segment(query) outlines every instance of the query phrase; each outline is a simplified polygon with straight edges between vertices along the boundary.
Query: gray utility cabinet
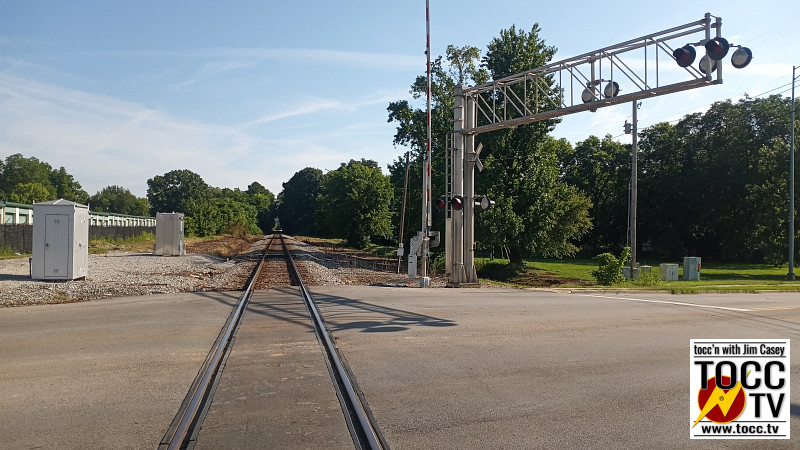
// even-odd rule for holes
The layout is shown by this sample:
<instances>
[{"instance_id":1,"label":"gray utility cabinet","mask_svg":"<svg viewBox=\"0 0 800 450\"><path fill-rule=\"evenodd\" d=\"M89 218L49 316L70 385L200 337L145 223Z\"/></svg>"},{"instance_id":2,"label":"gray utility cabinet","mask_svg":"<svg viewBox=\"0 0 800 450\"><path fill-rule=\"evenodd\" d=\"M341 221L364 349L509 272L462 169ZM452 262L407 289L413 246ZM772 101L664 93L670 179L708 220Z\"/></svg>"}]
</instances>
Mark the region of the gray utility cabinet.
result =
<instances>
[{"instance_id":1,"label":"gray utility cabinet","mask_svg":"<svg viewBox=\"0 0 800 450\"><path fill-rule=\"evenodd\" d=\"M683 262L683 281L699 281L701 273L701 257L693 257L684 257Z\"/></svg>"},{"instance_id":2,"label":"gray utility cabinet","mask_svg":"<svg viewBox=\"0 0 800 450\"><path fill-rule=\"evenodd\" d=\"M180 256L185 255L184 232L184 214L180 213L157 213L156 218L156 242L154 250L154 255L169 256Z\"/></svg>"},{"instance_id":3,"label":"gray utility cabinet","mask_svg":"<svg viewBox=\"0 0 800 450\"><path fill-rule=\"evenodd\" d=\"M33 228L31 272L32 279L49 280L72 280L86 277L88 268L89 218L89 210L88 206L61 199L53 201L34 203L33 208Z\"/></svg>"}]
</instances>

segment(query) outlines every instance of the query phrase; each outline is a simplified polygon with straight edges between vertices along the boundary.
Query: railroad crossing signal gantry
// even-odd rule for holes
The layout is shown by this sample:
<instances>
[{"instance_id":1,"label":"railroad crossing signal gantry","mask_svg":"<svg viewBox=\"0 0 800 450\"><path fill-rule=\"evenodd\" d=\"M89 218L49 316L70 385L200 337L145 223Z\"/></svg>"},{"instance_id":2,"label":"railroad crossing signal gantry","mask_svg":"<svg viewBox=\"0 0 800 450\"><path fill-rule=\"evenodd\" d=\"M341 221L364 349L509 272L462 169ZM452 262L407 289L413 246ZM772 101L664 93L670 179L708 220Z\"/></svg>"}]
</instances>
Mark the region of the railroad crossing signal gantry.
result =
<instances>
[{"instance_id":1,"label":"railroad crossing signal gantry","mask_svg":"<svg viewBox=\"0 0 800 450\"><path fill-rule=\"evenodd\" d=\"M474 264L474 203L475 199L474 182L476 162L475 138L478 134L629 102L722 83L722 65L719 60L726 55L730 47L738 47L732 58L733 67L741 68L749 64L752 54L749 49L730 43L722 37L721 18L707 13L702 19L550 64L474 87L458 86L455 90L452 156L452 191L447 193L447 198L463 197L463 210L452 210L452 219L447 222L446 263L450 286L478 285ZM697 52L698 47L704 55L698 65L693 65Z\"/></svg>"}]
</instances>

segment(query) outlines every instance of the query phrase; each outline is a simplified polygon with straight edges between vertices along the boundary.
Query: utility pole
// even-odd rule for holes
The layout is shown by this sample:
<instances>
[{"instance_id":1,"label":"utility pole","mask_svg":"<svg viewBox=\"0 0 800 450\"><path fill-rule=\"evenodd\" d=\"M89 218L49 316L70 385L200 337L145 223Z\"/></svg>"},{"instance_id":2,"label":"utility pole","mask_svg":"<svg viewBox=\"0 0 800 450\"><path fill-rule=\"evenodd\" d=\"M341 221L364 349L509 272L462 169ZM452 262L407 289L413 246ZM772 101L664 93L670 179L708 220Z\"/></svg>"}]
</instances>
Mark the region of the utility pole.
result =
<instances>
[{"instance_id":1,"label":"utility pole","mask_svg":"<svg viewBox=\"0 0 800 450\"><path fill-rule=\"evenodd\" d=\"M427 272L429 259L430 247L431 209L431 158L432 154L431 149L431 97L430 28L429 0L426 0L426 46L427 68L427 132L426 149L423 170L422 211L422 225L421 238L422 240L421 253L420 287L429 287L430 283L430 279Z\"/></svg>"},{"instance_id":2,"label":"utility pole","mask_svg":"<svg viewBox=\"0 0 800 450\"><path fill-rule=\"evenodd\" d=\"M640 102L634 101L632 111L632 153L631 184L631 191L630 196L631 198L629 223L630 229L630 275L631 279L635 279L635 272L637 257L637 209L638 187L638 127L637 112Z\"/></svg>"},{"instance_id":3,"label":"utility pole","mask_svg":"<svg viewBox=\"0 0 800 450\"><path fill-rule=\"evenodd\" d=\"M791 114L792 130L790 152L790 164L789 168L790 184L789 217L789 250L788 259L789 271L787 275L788 280L795 280L794 267L794 235L795 231L794 220L794 185L795 177L794 173L795 161L795 146L794 142L795 132L795 83L796 77L795 75L797 66L793 66L792 85L792 105Z\"/></svg>"},{"instance_id":4,"label":"utility pole","mask_svg":"<svg viewBox=\"0 0 800 450\"><path fill-rule=\"evenodd\" d=\"M402 259L404 252L403 243L405 219L408 184L409 174L409 152L406 152L405 157L406 158L405 165L405 172L403 196L401 214L401 219L399 236L398 257L397 274L399 274Z\"/></svg>"}]
</instances>

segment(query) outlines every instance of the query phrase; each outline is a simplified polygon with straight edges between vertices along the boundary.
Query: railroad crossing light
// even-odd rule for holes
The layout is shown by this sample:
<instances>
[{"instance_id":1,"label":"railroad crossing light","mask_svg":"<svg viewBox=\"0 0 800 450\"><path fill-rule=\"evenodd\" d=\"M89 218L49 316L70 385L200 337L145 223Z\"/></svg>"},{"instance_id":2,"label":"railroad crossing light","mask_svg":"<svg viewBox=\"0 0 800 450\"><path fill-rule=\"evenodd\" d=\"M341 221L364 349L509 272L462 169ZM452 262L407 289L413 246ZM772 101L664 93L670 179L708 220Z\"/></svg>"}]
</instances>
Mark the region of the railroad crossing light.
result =
<instances>
[{"instance_id":1,"label":"railroad crossing light","mask_svg":"<svg viewBox=\"0 0 800 450\"><path fill-rule=\"evenodd\" d=\"M459 211L463 209L464 203L463 197L459 196L454 196L450 201L451 206L454 210Z\"/></svg>"},{"instance_id":2,"label":"railroad crossing light","mask_svg":"<svg viewBox=\"0 0 800 450\"><path fill-rule=\"evenodd\" d=\"M752 53L750 49L745 47L738 46L738 48L733 54L731 59L731 63L733 67L738 69L746 67L750 63L752 59Z\"/></svg>"},{"instance_id":3,"label":"railroad crossing light","mask_svg":"<svg viewBox=\"0 0 800 450\"><path fill-rule=\"evenodd\" d=\"M604 96L607 98L616 97L620 91L619 84L616 82L611 81L605 86L604 91Z\"/></svg>"},{"instance_id":4,"label":"railroad crossing light","mask_svg":"<svg viewBox=\"0 0 800 450\"><path fill-rule=\"evenodd\" d=\"M487 197L483 197L480 202L480 206L483 210L487 210L495 206L495 201L492 200Z\"/></svg>"},{"instance_id":5,"label":"railroad crossing light","mask_svg":"<svg viewBox=\"0 0 800 450\"><path fill-rule=\"evenodd\" d=\"M594 90L592 87L588 87L583 90L581 97L583 102L585 103L589 103L595 101L596 99L594 92Z\"/></svg>"},{"instance_id":6,"label":"railroad crossing light","mask_svg":"<svg viewBox=\"0 0 800 450\"><path fill-rule=\"evenodd\" d=\"M446 198L445 196L441 196L435 200L434 204L438 211L445 211L447 204Z\"/></svg>"},{"instance_id":7,"label":"railroad crossing light","mask_svg":"<svg viewBox=\"0 0 800 450\"><path fill-rule=\"evenodd\" d=\"M706 72L706 67L707 61L710 59L706 56L703 56L700 61L698 66L701 73L705 74L703 75L708 75ZM712 59L711 62L711 72L714 72L717 68L717 61L716 61Z\"/></svg>"},{"instance_id":8,"label":"railroad crossing light","mask_svg":"<svg viewBox=\"0 0 800 450\"><path fill-rule=\"evenodd\" d=\"M693 46L689 44L684 46L673 51L673 56L680 67L687 67L691 65L694 61L696 57L696 52Z\"/></svg>"},{"instance_id":9,"label":"railroad crossing light","mask_svg":"<svg viewBox=\"0 0 800 450\"><path fill-rule=\"evenodd\" d=\"M708 57L715 61L719 61L726 56L729 50L730 46L727 40L721 37L717 37L709 40L705 43L705 49L706 47Z\"/></svg>"}]
</instances>

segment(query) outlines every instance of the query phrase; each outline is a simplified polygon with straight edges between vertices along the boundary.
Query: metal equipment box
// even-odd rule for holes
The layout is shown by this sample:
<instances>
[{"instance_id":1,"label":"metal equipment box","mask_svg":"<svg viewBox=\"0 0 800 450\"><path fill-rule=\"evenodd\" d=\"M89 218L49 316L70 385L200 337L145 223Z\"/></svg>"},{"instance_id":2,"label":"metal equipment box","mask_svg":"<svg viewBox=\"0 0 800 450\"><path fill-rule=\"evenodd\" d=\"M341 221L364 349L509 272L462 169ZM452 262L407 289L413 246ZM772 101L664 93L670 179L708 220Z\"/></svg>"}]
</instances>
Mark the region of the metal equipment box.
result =
<instances>
[{"instance_id":1,"label":"metal equipment box","mask_svg":"<svg viewBox=\"0 0 800 450\"><path fill-rule=\"evenodd\" d=\"M61 199L53 201L34 203L33 208L33 227L31 273L32 279L59 280L72 280L86 277L88 269L89 215L88 206Z\"/></svg>"},{"instance_id":2,"label":"metal equipment box","mask_svg":"<svg viewBox=\"0 0 800 450\"><path fill-rule=\"evenodd\" d=\"M180 256L185 255L184 230L184 213L157 213L156 218L156 242L154 250L154 255L169 256Z\"/></svg>"},{"instance_id":3,"label":"metal equipment box","mask_svg":"<svg viewBox=\"0 0 800 450\"><path fill-rule=\"evenodd\" d=\"M701 257L684 257L683 262L683 281L700 281L701 265Z\"/></svg>"},{"instance_id":4,"label":"metal equipment box","mask_svg":"<svg viewBox=\"0 0 800 450\"><path fill-rule=\"evenodd\" d=\"M678 264L668 264L667 263L659 265L660 271L661 279L665 281L677 281L679 277L678 278L679 269Z\"/></svg>"}]
</instances>

